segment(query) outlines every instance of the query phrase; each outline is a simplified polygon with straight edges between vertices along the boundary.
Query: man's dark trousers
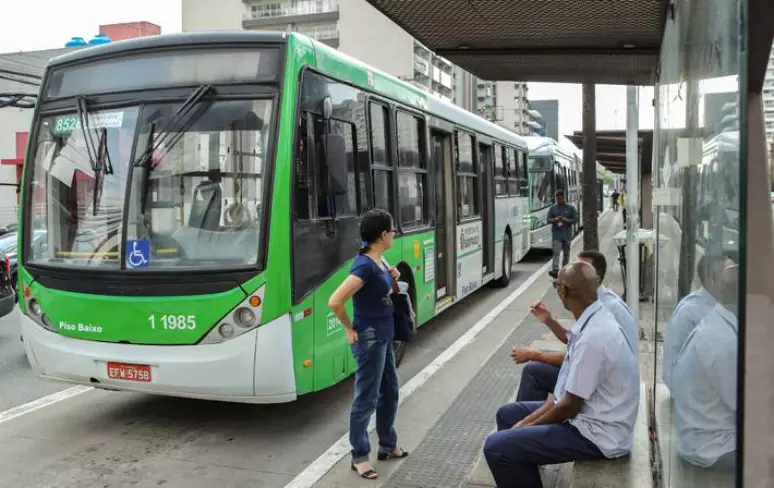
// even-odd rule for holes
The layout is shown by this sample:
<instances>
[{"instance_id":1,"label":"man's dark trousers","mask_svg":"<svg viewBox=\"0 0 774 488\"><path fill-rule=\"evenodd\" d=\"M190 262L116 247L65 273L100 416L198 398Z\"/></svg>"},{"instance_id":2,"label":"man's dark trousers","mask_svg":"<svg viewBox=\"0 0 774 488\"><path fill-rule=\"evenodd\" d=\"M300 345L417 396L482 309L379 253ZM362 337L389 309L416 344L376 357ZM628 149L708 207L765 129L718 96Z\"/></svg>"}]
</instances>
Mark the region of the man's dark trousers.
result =
<instances>
[{"instance_id":1,"label":"man's dark trousers","mask_svg":"<svg viewBox=\"0 0 774 488\"><path fill-rule=\"evenodd\" d=\"M551 364L535 361L530 361L523 368L518 392L516 402L545 401L550 393L554 392L560 368Z\"/></svg>"},{"instance_id":2,"label":"man's dark trousers","mask_svg":"<svg viewBox=\"0 0 774 488\"><path fill-rule=\"evenodd\" d=\"M581 435L579 431L568 422L526 427L511 428L517 423L539 408L545 402L523 402L509 404L500 408L497 414L497 424L498 432L488 436L484 446L484 454L498 488L543 488L538 466L571 462L604 459L604 456L593 443Z\"/></svg>"}]
</instances>

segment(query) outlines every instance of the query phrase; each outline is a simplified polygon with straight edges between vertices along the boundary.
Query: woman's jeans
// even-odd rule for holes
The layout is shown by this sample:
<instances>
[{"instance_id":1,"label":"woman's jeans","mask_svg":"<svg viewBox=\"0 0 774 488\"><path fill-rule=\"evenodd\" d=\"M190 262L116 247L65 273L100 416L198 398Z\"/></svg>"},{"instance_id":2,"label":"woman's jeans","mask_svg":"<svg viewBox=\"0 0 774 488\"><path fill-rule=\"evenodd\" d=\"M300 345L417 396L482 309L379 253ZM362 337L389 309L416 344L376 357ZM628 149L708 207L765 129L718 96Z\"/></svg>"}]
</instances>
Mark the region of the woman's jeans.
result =
<instances>
[{"instance_id":1,"label":"woman's jeans","mask_svg":"<svg viewBox=\"0 0 774 488\"><path fill-rule=\"evenodd\" d=\"M397 436L394 426L399 400L399 383L391 340L377 340L375 330L370 327L358 332L358 342L351 345L352 351L357 363L354 398L350 414L350 441L352 448L352 462L356 464L368 461L371 449L369 440L368 427L372 414L376 411L376 427L380 453L389 453L395 450L397 443Z\"/></svg>"}]
</instances>

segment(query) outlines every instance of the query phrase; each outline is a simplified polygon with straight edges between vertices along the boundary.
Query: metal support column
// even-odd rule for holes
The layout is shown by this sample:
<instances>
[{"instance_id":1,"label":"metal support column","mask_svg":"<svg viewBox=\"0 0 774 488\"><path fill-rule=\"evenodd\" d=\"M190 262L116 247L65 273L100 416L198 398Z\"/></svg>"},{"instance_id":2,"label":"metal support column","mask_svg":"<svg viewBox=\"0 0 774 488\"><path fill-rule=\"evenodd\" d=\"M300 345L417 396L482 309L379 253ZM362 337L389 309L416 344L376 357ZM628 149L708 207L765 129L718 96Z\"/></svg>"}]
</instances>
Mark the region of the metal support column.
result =
<instances>
[{"instance_id":1,"label":"metal support column","mask_svg":"<svg viewBox=\"0 0 774 488\"><path fill-rule=\"evenodd\" d=\"M638 134L638 90L636 86L627 86L627 93L626 159L626 180L627 190L626 207L627 213L626 268L626 301L634 317L639 321L640 275L640 248L637 237L638 230L640 225L639 212L640 189L639 178L640 174L639 161Z\"/></svg>"},{"instance_id":2,"label":"metal support column","mask_svg":"<svg viewBox=\"0 0 774 488\"><path fill-rule=\"evenodd\" d=\"M584 84L582 88L583 110L582 122L583 136L583 174L582 179L581 216L583 228L583 250L599 250L597 200L596 151L596 123L595 84Z\"/></svg>"}]
</instances>

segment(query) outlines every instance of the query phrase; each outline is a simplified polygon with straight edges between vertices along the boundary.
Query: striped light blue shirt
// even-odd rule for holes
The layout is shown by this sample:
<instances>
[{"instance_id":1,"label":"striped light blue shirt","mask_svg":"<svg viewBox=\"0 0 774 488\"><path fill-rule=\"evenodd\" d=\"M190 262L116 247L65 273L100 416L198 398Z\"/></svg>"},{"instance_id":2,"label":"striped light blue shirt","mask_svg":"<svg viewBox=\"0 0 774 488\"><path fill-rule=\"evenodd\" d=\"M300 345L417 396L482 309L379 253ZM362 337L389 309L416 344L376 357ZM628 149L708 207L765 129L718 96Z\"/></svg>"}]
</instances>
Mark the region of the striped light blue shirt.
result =
<instances>
[{"instance_id":1,"label":"striped light blue shirt","mask_svg":"<svg viewBox=\"0 0 774 488\"><path fill-rule=\"evenodd\" d=\"M559 402L568 392L585 400L581 412L569 422L585 437L595 444L606 457L615 458L629 453L632 449L635 424L639 405L639 367L638 360L619 325L609 310L604 307L602 301L598 300L587 308L569 331L566 355L559 374L554 394Z\"/></svg>"},{"instance_id":2,"label":"striped light blue shirt","mask_svg":"<svg viewBox=\"0 0 774 488\"><path fill-rule=\"evenodd\" d=\"M662 372L663 381L668 388L673 391L672 379L674 367L678 361L680 352L686 340L695 328L710 312L717 303L714 297L705 288L700 288L683 298L676 307L668 323L663 349Z\"/></svg>"},{"instance_id":3,"label":"striped light blue shirt","mask_svg":"<svg viewBox=\"0 0 774 488\"><path fill-rule=\"evenodd\" d=\"M613 291L601 284L597 291L599 299L602 303L611 313L621 328L633 352L637 355L639 354L639 325L625 301Z\"/></svg>"}]
</instances>

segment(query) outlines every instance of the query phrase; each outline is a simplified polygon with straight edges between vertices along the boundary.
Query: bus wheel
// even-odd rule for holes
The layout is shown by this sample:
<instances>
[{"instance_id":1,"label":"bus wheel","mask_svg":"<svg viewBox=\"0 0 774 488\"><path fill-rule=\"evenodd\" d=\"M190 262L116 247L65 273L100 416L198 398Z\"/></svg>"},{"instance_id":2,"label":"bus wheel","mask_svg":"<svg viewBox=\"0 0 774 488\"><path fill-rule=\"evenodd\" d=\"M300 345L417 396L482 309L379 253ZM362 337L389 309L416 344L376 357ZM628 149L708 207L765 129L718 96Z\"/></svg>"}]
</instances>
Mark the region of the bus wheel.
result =
<instances>
[{"instance_id":1,"label":"bus wheel","mask_svg":"<svg viewBox=\"0 0 774 488\"><path fill-rule=\"evenodd\" d=\"M502 276L494 282L495 286L502 288L508 286L510 282L512 273L513 257L513 252L511 239L508 234L505 234L503 244Z\"/></svg>"}]
</instances>

